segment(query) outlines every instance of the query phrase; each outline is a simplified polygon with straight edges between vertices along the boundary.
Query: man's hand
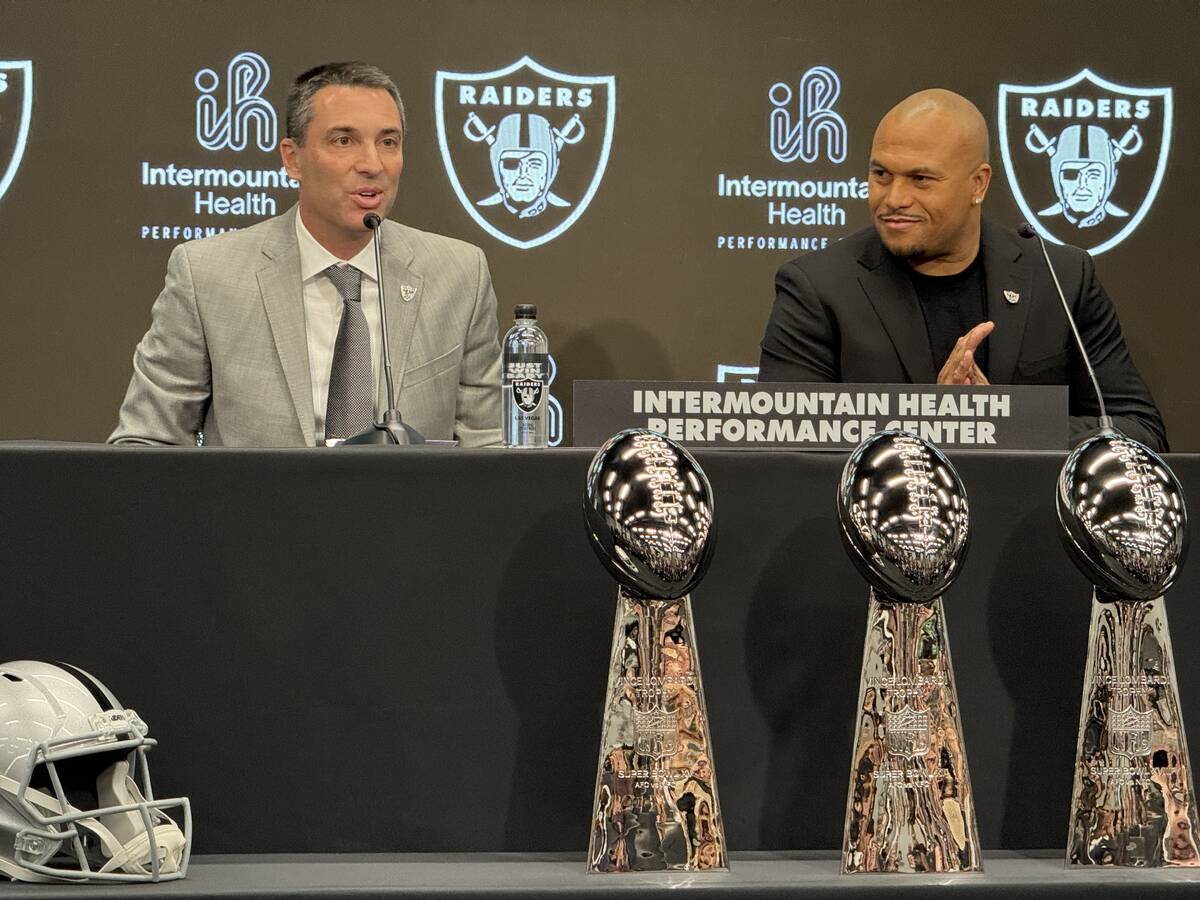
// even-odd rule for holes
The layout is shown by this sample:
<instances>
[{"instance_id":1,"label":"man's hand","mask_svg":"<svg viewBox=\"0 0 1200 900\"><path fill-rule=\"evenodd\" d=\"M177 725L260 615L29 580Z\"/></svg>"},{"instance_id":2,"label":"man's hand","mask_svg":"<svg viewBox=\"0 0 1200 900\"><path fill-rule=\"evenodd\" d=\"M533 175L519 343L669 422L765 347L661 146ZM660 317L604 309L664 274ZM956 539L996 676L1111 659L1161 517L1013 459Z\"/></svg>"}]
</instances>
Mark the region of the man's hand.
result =
<instances>
[{"instance_id":1,"label":"man's hand","mask_svg":"<svg viewBox=\"0 0 1200 900\"><path fill-rule=\"evenodd\" d=\"M975 327L958 339L949 357L938 375L937 384L986 384L990 383L974 361L974 352L995 328L993 321L985 321Z\"/></svg>"}]
</instances>

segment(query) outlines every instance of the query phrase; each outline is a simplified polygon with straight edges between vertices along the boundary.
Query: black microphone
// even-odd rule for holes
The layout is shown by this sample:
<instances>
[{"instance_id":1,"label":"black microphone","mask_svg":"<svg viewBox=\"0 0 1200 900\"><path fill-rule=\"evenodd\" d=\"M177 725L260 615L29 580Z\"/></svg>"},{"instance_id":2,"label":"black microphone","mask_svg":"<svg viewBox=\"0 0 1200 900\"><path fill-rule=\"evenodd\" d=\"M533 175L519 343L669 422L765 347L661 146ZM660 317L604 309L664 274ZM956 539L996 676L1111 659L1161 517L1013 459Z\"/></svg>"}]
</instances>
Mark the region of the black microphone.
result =
<instances>
[{"instance_id":1,"label":"black microphone","mask_svg":"<svg viewBox=\"0 0 1200 900\"><path fill-rule=\"evenodd\" d=\"M1064 294L1057 274L1048 254L1045 242L1027 222L1021 222L1017 228L1017 233L1024 239L1036 238L1040 246L1042 254L1055 286L1069 324L1093 385L1099 408L1099 425L1101 429L1116 432L1111 418L1107 415L1104 400L1092 365Z\"/></svg>"},{"instance_id":2,"label":"black microphone","mask_svg":"<svg viewBox=\"0 0 1200 900\"><path fill-rule=\"evenodd\" d=\"M381 217L372 212L365 215L362 221L364 226L372 231L374 248L382 340L381 345L387 395L387 408L380 423L376 423L372 427L341 442L345 445L380 444L399 445L414 445L426 443L424 437L410 426L404 423L395 403L384 290L384 281L381 254Z\"/></svg>"}]
</instances>

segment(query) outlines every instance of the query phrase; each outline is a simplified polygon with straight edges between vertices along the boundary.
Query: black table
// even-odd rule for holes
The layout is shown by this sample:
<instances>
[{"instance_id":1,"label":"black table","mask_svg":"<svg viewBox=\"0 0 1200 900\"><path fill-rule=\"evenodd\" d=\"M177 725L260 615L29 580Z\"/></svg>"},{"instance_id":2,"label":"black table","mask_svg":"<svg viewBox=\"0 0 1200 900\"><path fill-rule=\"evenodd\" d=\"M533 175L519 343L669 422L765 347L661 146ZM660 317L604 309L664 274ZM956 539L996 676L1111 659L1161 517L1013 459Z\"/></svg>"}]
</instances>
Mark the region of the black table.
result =
<instances>
[{"instance_id":1,"label":"black table","mask_svg":"<svg viewBox=\"0 0 1200 900\"><path fill-rule=\"evenodd\" d=\"M151 755L158 795L192 797L198 853L566 851L582 855L586 845L615 591L585 539L579 500L591 451L471 451L142 449L0 443L0 599L8 617L0 657L62 659L91 670L147 720L162 746ZM840 846L867 593L836 537L833 496L844 454L709 451L697 454L715 490L719 540L715 562L693 597L728 840L734 850L824 850ZM1052 500L1062 454L952 454L970 494L973 540L963 574L947 596L947 615L984 847L1060 848L1065 838L1091 590L1060 547ZM1200 566L1191 565L1168 598L1185 717L1200 730ZM1169 456L1190 498L1200 498L1200 456Z\"/></svg>"}]
</instances>

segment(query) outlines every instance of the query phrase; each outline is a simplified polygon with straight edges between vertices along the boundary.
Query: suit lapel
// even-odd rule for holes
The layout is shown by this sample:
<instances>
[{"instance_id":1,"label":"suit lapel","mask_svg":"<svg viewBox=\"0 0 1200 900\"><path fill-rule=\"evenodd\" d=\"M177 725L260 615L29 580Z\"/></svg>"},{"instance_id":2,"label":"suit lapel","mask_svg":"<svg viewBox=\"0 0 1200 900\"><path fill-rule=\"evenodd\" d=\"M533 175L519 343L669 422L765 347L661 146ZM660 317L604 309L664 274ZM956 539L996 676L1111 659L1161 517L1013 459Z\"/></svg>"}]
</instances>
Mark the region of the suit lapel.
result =
<instances>
[{"instance_id":1,"label":"suit lapel","mask_svg":"<svg viewBox=\"0 0 1200 900\"><path fill-rule=\"evenodd\" d=\"M981 248L984 258L988 316L995 324L995 329L988 338L988 379L995 384L1011 384L1014 374L1032 297L1030 274L1021 262L1023 251L1019 239L983 220L981 232ZM1016 303L1010 300L1015 295Z\"/></svg>"},{"instance_id":2,"label":"suit lapel","mask_svg":"<svg viewBox=\"0 0 1200 900\"><path fill-rule=\"evenodd\" d=\"M383 242L381 253L384 270L383 281L388 322L388 340L397 398L403 387L403 376L407 363L423 294L423 276L409 268L414 256L412 248L406 241L400 228L389 222L385 222L382 234Z\"/></svg>"},{"instance_id":3,"label":"suit lapel","mask_svg":"<svg viewBox=\"0 0 1200 900\"><path fill-rule=\"evenodd\" d=\"M933 383L937 376L924 317L905 265L888 254L877 237L865 249L858 262L867 269L859 275L859 282L875 310L889 337L911 383Z\"/></svg>"},{"instance_id":4,"label":"suit lapel","mask_svg":"<svg viewBox=\"0 0 1200 900\"><path fill-rule=\"evenodd\" d=\"M295 236L294 207L292 213L281 217L278 228L264 242L262 251L268 262L256 273L264 306L274 339L275 347L291 396L299 425L309 446L315 445L315 427L302 286L300 276L299 251Z\"/></svg>"}]
</instances>

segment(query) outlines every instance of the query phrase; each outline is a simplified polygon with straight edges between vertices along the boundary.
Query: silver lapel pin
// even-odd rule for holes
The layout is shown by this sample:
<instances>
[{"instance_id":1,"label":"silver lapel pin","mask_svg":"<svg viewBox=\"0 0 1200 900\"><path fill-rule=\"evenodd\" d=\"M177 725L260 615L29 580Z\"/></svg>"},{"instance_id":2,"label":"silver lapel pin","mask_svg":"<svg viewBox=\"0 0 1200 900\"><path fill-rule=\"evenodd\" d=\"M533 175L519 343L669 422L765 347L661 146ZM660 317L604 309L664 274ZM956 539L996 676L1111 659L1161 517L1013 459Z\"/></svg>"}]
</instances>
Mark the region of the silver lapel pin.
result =
<instances>
[{"instance_id":1,"label":"silver lapel pin","mask_svg":"<svg viewBox=\"0 0 1200 900\"><path fill-rule=\"evenodd\" d=\"M401 294L404 301L409 302L414 298L417 292L416 288L408 284L401 284ZM1016 302L1014 300L1009 302Z\"/></svg>"},{"instance_id":2,"label":"silver lapel pin","mask_svg":"<svg viewBox=\"0 0 1200 900\"><path fill-rule=\"evenodd\" d=\"M1006 300L1010 304L1017 304L1021 295L1017 292L1009 290L1004 290L1003 294Z\"/></svg>"}]
</instances>

